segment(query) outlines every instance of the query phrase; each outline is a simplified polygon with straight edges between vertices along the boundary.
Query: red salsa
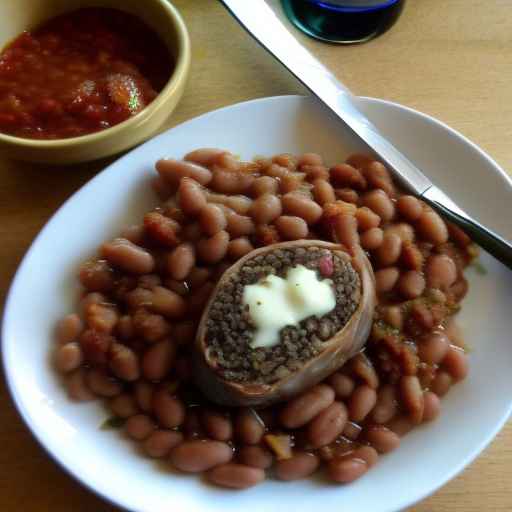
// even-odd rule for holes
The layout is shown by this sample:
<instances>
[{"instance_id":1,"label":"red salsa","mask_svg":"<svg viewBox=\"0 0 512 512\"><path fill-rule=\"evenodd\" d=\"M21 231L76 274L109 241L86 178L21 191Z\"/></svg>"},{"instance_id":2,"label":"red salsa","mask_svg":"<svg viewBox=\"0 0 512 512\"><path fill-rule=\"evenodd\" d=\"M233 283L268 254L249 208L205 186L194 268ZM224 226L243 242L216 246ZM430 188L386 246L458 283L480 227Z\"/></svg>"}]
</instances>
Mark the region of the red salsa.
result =
<instances>
[{"instance_id":1,"label":"red salsa","mask_svg":"<svg viewBox=\"0 0 512 512\"><path fill-rule=\"evenodd\" d=\"M8 45L0 55L0 132L20 137L36 139L54 139L81 136L111 127L138 113L154 99L168 81L174 66L166 46L152 30L135 16L115 9L101 8L84 8L52 19L32 32L24 32Z\"/></svg>"}]
</instances>

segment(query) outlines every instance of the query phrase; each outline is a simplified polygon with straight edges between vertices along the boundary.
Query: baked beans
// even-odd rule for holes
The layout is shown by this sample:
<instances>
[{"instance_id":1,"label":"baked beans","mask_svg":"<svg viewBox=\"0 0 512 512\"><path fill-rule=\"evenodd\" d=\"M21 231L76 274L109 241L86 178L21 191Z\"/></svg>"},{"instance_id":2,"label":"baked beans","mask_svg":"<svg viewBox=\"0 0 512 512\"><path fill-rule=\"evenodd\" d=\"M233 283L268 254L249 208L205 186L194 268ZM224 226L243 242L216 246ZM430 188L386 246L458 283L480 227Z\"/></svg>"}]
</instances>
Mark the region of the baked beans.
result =
<instances>
[{"instance_id":1,"label":"baked beans","mask_svg":"<svg viewBox=\"0 0 512 512\"><path fill-rule=\"evenodd\" d=\"M224 487L236 489L245 489L256 485L265 479L265 473L262 469L245 465L233 463L227 463L214 468L207 473L207 479L217 485Z\"/></svg>"},{"instance_id":2,"label":"baked beans","mask_svg":"<svg viewBox=\"0 0 512 512\"><path fill-rule=\"evenodd\" d=\"M165 159L156 164L158 176L154 186L166 203L145 215L141 223L124 231L122 237L102 244L98 257L82 264L77 275L84 289L78 312L64 316L55 329L54 362L72 400L84 401L99 397L105 400L110 412L123 423L126 435L141 445L142 452L153 458L166 458L179 472L202 473L209 482L227 488L244 489L262 482L271 467L279 480L295 480L308 477L324 463L329 480L346 484L364 475L382 455L400 447L400 438L420 423L433 421L441 412L440 398L468 374L468 357L451 318L468 288L462 272L476 253L469 239L414 196L401 194L385 166L364 155L353 155L345 162L328 167L317 153L305 153L297 157L283 153L272 158L243 162L224 149L202 148L186 154L183 160ZM371 333L365 349L323 381L280 404L260 410L249 408L221 408L205 399L193 385L194 367L190 351L203 310L221 276L231 264L257 248L285 240L319 239L338 242L354 253L365 249L374 267L378 302Z\"/></svg>"},{"instance_id":3,"label":"baked beans","mask_svg":"<svg viewBox=\"0 0 512 512\"><path fill-rule=\"evenodd\" d=\"M228 462L233 458L233 449L227 444L219 441L207 440L193 440L191 441L186 441L173 448L170 452L169 457L170 462L175 468L185 472L202 472Z\"/></svg>"},{"instance_id":4,"label":"baked beans","mask_svg":"<svg viewBox=\"0 0 512 512\"><path fill-rule=\"evenodd\" d=\"M288 459L278 461L276 464L276 475L280 480L291 481L306 478L316 471L319 465L319 458L312 453L306 452L297 453L292 457Z\"/></svg>"}]
</instances>

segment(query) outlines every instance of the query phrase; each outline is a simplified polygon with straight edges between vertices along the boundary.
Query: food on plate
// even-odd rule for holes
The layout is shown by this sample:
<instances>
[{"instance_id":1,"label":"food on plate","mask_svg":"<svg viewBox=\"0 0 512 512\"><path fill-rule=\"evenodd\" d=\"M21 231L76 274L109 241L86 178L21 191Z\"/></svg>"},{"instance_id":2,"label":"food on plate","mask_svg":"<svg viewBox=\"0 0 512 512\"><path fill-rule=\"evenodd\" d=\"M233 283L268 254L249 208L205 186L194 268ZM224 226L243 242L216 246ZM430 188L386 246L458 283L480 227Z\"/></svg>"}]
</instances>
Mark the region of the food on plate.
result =
<instances>
[{"instance_id":1,"label":"food on plate","mask_svg":"<svg viewBox=\"0 0 512 512\"><path fill-rule=\"evenodd\" d=\"M227 270L219 281L205 310L196 336L194 373L196 382L203 393L214 402L224 405L260 406L282 401L297 394L319 382L338 368L349 358L360 351L367 339L372 324L375 301L374 279L370 263L361 250L353 258L339 245L313 240L280 243L252 251Z\"/></svg>"},{"instance_id":2,"label":"food on plate","mask_svg":"<svg viewBox=\"0 0 512 512\"><path fill-rule=\"evenodd\" d=\"M39 139L55 139L81 136L111 127L135 115L151 103L170 78L173 68L169 51L153 30L132 14L116 9L93 7L73 11L49 20L35 30L22 33L7 46L0 55L0 132L24 138Z\"/></svg>"},{"instance_id":3,"label":"food on plate","mask_svg":"<svg viewBox=\"0 0 512 512\"><path fill-rule=\"evenodd\" d=\"M243 163L228 151L205 148L189 152L183 160L165 159L157 162L154 188L163 202L136 224L100 247L98 256L80 266L79 277L84 289L77 312L66 315L56 329L55 363L73 400L104 399L112 417L105 422L105 429L118 426L151 457L166 459L174 468L187 473L202 473L209 482L229 488L247 488L264 480L269 469L281 480L304 479L321 467L333 482L348 483L362 476L385 454L399 447L401 437L415 427L435 419L440 413L440 398L468 374L468 357L453 319L469 286L462 272L478 253L468 236L445 221L420 200L400 191L383 164L363 155L352 155L343 163L328 166L319 154L307 153L297 157L287 153ZM367 340L339 343L343 353L339 360L328 353L338 334L349 328L360 307L374 312ZM257 403L230 401L245 396L231 392L236 385L245 393L250 385L270 389L267 399ZM374 270L376 303L364 295ZM321 360L318 379L308 374L308 365ZM284 384L298 374L300 383L286 390ZM305 293L292 288L297 284L307 288ZM279 304L279 316L268 305ZM258 314L258 301L267 313ZM321 358L327 354L332 367Z\"/></svg>"}]
</instances>

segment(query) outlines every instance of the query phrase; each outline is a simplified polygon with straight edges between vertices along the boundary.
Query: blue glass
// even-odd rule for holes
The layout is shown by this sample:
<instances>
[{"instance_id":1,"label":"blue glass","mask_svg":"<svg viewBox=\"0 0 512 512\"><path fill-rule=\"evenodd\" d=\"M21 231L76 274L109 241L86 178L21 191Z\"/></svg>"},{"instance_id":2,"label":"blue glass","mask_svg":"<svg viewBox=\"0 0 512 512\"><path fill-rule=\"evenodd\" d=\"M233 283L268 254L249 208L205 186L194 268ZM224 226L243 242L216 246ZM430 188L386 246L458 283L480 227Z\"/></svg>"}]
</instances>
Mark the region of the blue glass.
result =
<instances>
[{"instance_id":1,"label":"blue glass","mask_svg":"<svg viewBox=\"0 0 512 512\"><path fill-rule=\"evenodd\" d=\"M364 0L359 2L355 1L354 2L344 1L337 2L317 0L305 0L321 8L337 12L351 12L360 13L373 11L387 8L398 2L398 0L370 1L365 2Z\"/></svg>"},{"instance_id":2,"label":"blue glass","mask_svg":"<svg viewBox=\"0 0 512 512\"><path fill-rule=\"evenodd\" d=\"M292 22L302 31L315 38L329 42L346 44L364 42L386 31L396 22L402 11L405 0L282 0L284 10Z\"/></svg>"}]
</instances>

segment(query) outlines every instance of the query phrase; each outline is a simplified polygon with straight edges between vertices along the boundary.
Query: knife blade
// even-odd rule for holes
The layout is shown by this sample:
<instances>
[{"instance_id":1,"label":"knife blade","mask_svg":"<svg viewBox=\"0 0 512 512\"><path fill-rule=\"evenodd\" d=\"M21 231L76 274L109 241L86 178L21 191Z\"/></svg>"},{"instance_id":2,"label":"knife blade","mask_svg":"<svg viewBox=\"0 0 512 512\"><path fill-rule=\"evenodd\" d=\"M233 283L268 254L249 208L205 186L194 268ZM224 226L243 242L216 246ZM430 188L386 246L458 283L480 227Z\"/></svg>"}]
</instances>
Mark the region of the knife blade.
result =
<instances>
[{"instance_id":1,"label":"knife blade","mask_svg":"<svg viewBox=\"0 0 512 512\"><path fill-rule=\"evenodd\" d=\"M345 125L370 148L381 161L387 165L402 186L410 192L419 197L450 221L460 227L477 243L512 270L512 245L502 237L476 221L460 208L441 190L437 187L404 155L390 142L381 133L357 107L350 91L291 34L271 7L263 0L220 0L248 33L332 111L336 114Z\"/></svg>"}]
</instances>

